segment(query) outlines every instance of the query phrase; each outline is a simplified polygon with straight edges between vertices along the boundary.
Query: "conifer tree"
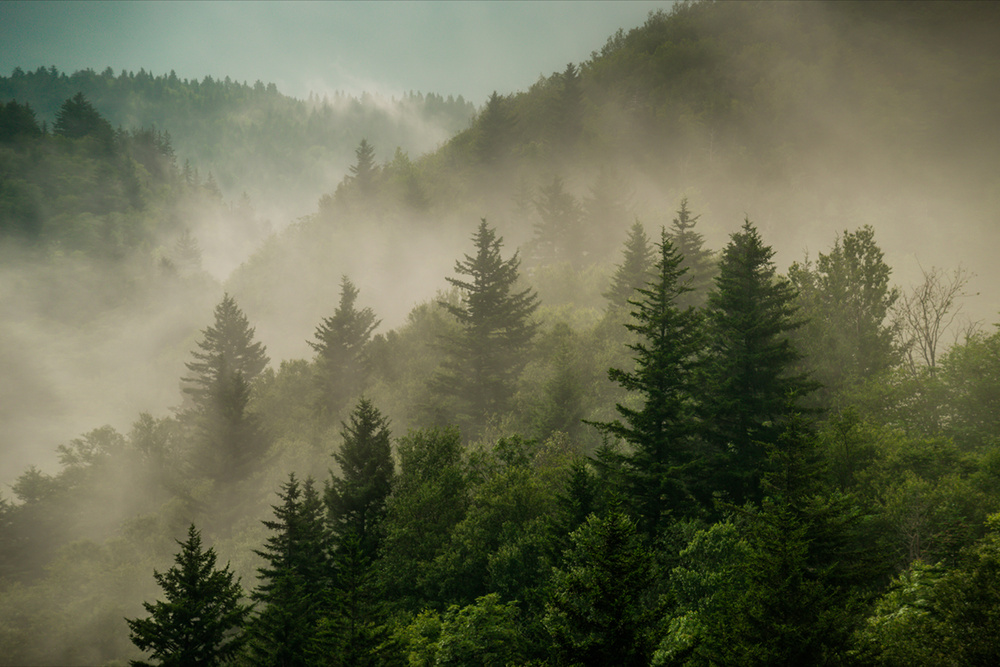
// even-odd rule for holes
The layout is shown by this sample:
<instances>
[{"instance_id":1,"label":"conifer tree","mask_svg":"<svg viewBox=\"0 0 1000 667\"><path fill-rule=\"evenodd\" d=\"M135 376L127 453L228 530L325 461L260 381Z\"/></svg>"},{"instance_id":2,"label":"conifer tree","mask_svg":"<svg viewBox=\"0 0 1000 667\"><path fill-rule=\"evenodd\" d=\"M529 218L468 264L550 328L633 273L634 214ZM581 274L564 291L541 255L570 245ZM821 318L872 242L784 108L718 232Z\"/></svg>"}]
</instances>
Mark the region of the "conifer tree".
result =
<instances>
[{"instance_id":1,"label":"conifer tree","mask_svg":"<svg viewBox=\"0 0 1000 667\"><path fill-rule=\"evenodd\" d=\"M501 256L502 239L483 219L472 239L475 246L475 255L466 255L464 261L456 261L455 272L469 279L447 277L448 282L462 291L459 305L443 302L443 306L456 317L461 327L459 334L445 341L448 357L432 382L432 388L453 402L458 418L470 424L474 430L482 426L489 415L505 411L514 392L514 384L526 362L525 351L538 326L531 318L538 306L537 296L530 288L515 292L520 261L516 253L505 261Z\"/></svg>"},{"instance_id":2,"label":"conifer tree","mask_svg":"<svg viewBox=\"0 0 1000 667\"><path fill-rule=\"evenodd\" d=\"M776 274L771 247L765 246L755 227L747 219L741 230L733 234L723 253L715 286L708 299L708 322L710 353L707 382L707 408L705 417L708 436L727 460L720 481L735 503L760 499L760 479L767 443L775 443L788 418L800 412L800 399L816 386L793 368L799 357L788 336L803 323L796 318L795 291L790 283Z\"/></svg>"},{"instance_id":3,"label":"conifer tree","mask_svg":"<svg viewBox=\"0 0 1000 667\"><path fill-rule=\"evenodd\" d=\"M628 308L629 300L633 298L635 290L644 287L651 278L651 270L653 266L654 251L650 244L643 225L640 221L636 220L631 227L622 251L623 258L612 277L611 284L609 290L603 294L613 308Z\"/></svg>"},{"instance_id":4,"label":"conifer tree","mask_svg":"<svg viewBox=\"0 0 1000 667\"><path fill-rule=\"evenodd\" d=\"M363 198L369 196L374 192L377 169L374 147L368 141L363 137L355 151L356 159L355 164L349 167L352 181L357 191Z\"/></svg>"},{"instance_id":5,"label":"conifer tree","mask_svg":"<svg viewBox=\"0 0 1000 667\"><path fill-rule=\"evenodd\" d=\"M266 441L254 415L248 412L251 384L268 363L264 345L254 341L254 331L232 297L226 294L215 310L215 324L202 331L203 339L197 343L200 351L191 352L195 360L185 365L192 374L184 379L184 392L193 398L194 407L190 414L200 439L199 463L202 470L217 479L238 479L244 476L266 448Z\"/></svg>"},{"instance_id":6,"label":"conifer tree","mask_svg":"<svg viewBox=\"0 0 1000 667\"><path fill-rule=\"evenodd\" d=\"M480 162L486 165L495 165L503 160L507 155L515 122L514 118L509 112L507 99L494 91L489 97L485 106L479 115L475 123L476 131L474 150Z\"/></svg>"},{"instance_id":7,"label":"conifer tree","mask_svg":"<svg viewBox=\"0 0 1000 667\"><path fill-rule=\"evenodd\" d=\"M311 654L318 652L333 652L336 648L322 632L322 619L331 613L329 548L322 501L310 477L301 485L292 472L279 495L282 504L273 506L275 519L262 522L271 532L262 550L254 550L267 563L258 569L259 583L251 598L260 606L249 628L249 647L255 663L292 667L310 664Z\"/></svg>"},{"instance_id":8,"label":"conifer tree","mask_svg":"<svg viewBox=\"0 0 1000 667\"><path fill-rule=\"evenodd\" d=\"M394 471L388 421L368 399L362 398L341 430L343 445L333 455L340 467L340 476L333 476L326 489L326 501L330 526L335 540L341 540L352 533L359 542L365 557L370 561L376 556L381 521L384 515L386 499L390 493Z\"/></svg>"},{"instance_id":9,"label":"conifer tree","mask_svg":"<svg viewBox=\"0 0 1000 667\"><path fill-rule=\"evenodd\" d=\"M655 609L646 598L652 579L652 558L642 544L634 522L618 508L613 508L603 517L591 514L583 525L571 535L572 545L565 554L563 567L553 570L552 591L544 620L561 664L647 666L652 652L651 629Z\"/></svg>"},{"instance_id":10,"label":"conifer tree","mask_svg":"<svg viewBox=\"0 0 1000 667\"><path fill-rule=\"evenodd\" d=\"M69 139L80 139L86 137L93 137L98 144L107 150L112 150L114 143L114 131L110 123L104 118L100 114L86 98L81 91L71 98L66 100L57 112L54 133Z\"/></svg>"},{"instance_id":11,"label":"conifer tree","mask_svg":"<svg viewBox=\"0 0 1000 667\"><path fill-rule=\"evenodd\" d=\"M317 409L322 416L335 415L364 390L367 377L367 349L373 331L380 323L371 308L357 309L355 305L359 291L346 275L341 280L340 302L333 315L324 319L315 332L315 341L308 342L316 353L316 382L319 395Z\"/></svg>"},{"instance_id":12,"label":"conifer tree","mask_svg":"<svg viewBox=\"0 0 1000 667\"><path fill-rule=\"evenodd\" d=\"M140 650L149 651L154 664L173 667L226 664L238 657L245 642L243 627L251 610L251 606L240 603L244 592L228 566L220 570L216 569L216 555L213 548L203 552L200 533L191 524L186 542L179 542L181 550L175 557L175 565L163 573L154 571L154 577L164 592L165 600L143 604L150 617L137 619L126 619L130 629L130 639ZM152 664L134 660L131 664L139 667Z\"/></svg>"},{"instance_id":13,"label":"conifer tree","mask_svg":"<svg viewBox=\"0 0 1000 667\"><path fill-rule=\"evenodd\" d=\"M700 314L692 307L680 308L677 302L689 290L684 281L685 270L680 265L682 260L665 231L661 231L653 277L643 288L636 289L630 321L624 326L636 336L636 342L627 345L634 353L635 368L631 371L615 368L609 369L609 378L627 390L640 394L640 407L634 408L619 403L616 407L621 419L595 424L604 432L622 439L632 445L632 452L624 456L626 489L648 533L654 534L669 513L689 509L693 491L692 467L696 460L694 438L697 429L698 385L703 352L703 335Z\"/></svg>"},{"instance_id":14,"label":"conifer tree","mask_svg":"<svg viewBox=\"0 0 1000 667\"><path fill-rule=\"evenodd\" d=\"M687 271L686 280L690 291L681 298L680 304L700 307L704 305L718 269L710 250L704 249L704 237L694 229L700 216L692 215L687 207L688 199L683 197L676 216L673 220L669 234L675 247L682 258L681 267Z\"/></svg>"},{"instance_id":15,"label":"conifer tree","mask_svg":"<svg viewBox=\"0 0 1000 667\"><path fill-rule=\"evenodd\" d=\"M539 197L534 202L540 220L535 225L535 234L530 246L532 255L538 263L551 263L568 261L578 265L583 257L583 243L581 222L583 211L573 195L565 189L562 179L556 176L550 184L540 189Z\"/></svg>"}]
</instances>

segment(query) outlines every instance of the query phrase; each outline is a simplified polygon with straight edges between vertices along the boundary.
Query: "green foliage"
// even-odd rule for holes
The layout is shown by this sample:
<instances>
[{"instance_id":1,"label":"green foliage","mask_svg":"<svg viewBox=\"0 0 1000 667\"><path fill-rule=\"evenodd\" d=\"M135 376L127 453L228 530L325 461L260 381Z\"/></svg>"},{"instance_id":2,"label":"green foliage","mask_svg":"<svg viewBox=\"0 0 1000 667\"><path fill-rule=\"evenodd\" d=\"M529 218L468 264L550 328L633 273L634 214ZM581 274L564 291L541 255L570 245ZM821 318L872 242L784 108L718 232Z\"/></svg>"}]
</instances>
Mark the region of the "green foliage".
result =
<instances>
[{"instance_id":1,"label":"green foliage","mask_svg":"<svg viewBox=\"0 0 1000 667\"><path fill-rule=\"evenodd\" d=\"M321 415L327 416L338 413L366 387L370 363L367 355L372 331L380 324L371 308L356 309L355 305L358 294L357 287L344 275L341 280L340 302L333 315L324 319L317 328L314 341L308 342L316 353L316 381L320 396L317 408Z\"/></svg>"},{"instance_id":2,"label":"green foliage","mask_svg":"<svg viewBox=\"0 0 1000 667\"><path fill-rule=\"evenodd\" d=\"M9 143L19 139L38 136L42 133L37 122L35 113L29 104L18 104L15 99L5 103L0 102L0 143Z\"/></svg>"},{"instance_id":3,"label":"green foliage","mask_svg":"<svg viewBox=\"0 0 1000 667\"><path fill-rule=\"evenodd\" d=\"M638 409L619 403L616 407L621 419L597 424L602 431L626 441L633 449L624 455L625 492L641 518L641 526L650 536L659 531L670 514L690 512L697 493L698 478L692 466L706 464L707 452L699 451L694 438L698 425L696 412L701 392L699 384L704 344L701 315L692 307L681 308L677 301L689 290L684 281L685 269L681 268L682 259L666 233L662 231L652 278L628 301L633 307L631 321L624 326L637 336L637 342L627 345L634 354L634 371L611 368L608 377L628 391L639 395L642 406Z\"/></svg>"},{"instance_id":4,"label":"green foliage","mask_svg":"<svg viewBox=\"0 0 1000 667\"><path fill-rule=\"evenodd\" d=\"M272 507L275 519L262 521L271 532L262 550L254 550L267 563L258 569L259 584L251 596L258 608L247 629L249 652L255 664L272 664L290 667L312 664L310 657L312 653L336 650L321 633L321 619L330 612L329 587L330 583L329 546L323 519L324 507L310 477L301 485L292 473L279 494L281 504Z\"/></svg>"},{"instance_id":5,"label":"green foliage","mask_svg":"<svg viewBox=\"0 0 1000 667\"><path fill-rule=\"evenodd\" d=\"M704 306L717 272L717 264L712 252L704 247L704 237L694 229L701 216L691 214L687 207L688 199L683 197L668 234L677 252L682 258L680 266L685 272L685 286L689 289L689 293L679 296L678 305L700 307Z\"/></svg>"},{"instance_id":6,"label":"green foliage","mask_svg":"<svg viewBox=\"0 0 1000 667\"><path fill-rule=\"evenodd\" d=\"M520 633L518 608L515 602L502 604L498 595L490 594L479 598L472 604L462 607L453 604L442 614L428 610L423 611L407 626L398 632L408 665L415 667L430 667L434 665L497 667L523 663L525 659L524 640Z\"/></svg>"},{"instance_id":7,"label":"green foliage","mask_svg":"<svg viewBox=\"0 0 1000 667\"><path fill-rule=\"evenodd\" d=\"M803 323L796 318L795 290L789 282L777 276L773 260L773 250L764 244L757 230L747 219L739 232L734 233L723 252L715 287L708 299L709 360L706 422L710 438L726 458L725 473L720 474L722 485L733 501L758 500L761 496L759 481L766 454L765 443L775 443L789 417L797 413L801 398L816 387L803 376L794 371L800 356L788 336Z\"/></svg>"},{"instance_id":8,"label":"green foliage","mask_svg":"<svg viewBox=\"0 0 1000 667\"><path fill-rule=\"evenodd\" d=\"M552 591L544 621L559 660L563 664L593 664L648 665L651 653L651 622L656 614L655 602L645 598L653 577L651 556L642 544L634 522L618 509L612 509L604 516L591 515L584 524L571 535L572 545L565 554L563 566L553 571Z\"/></svg>"},{"instance_id":9,"label":"green foliage","mask_svg":"<svg viewBox=\"0 0 1000 667\"><path fill-rule=\"evenodd\" d=\"M81 91L65 102L56 114L56 122L53 128L54 134L70 139L81 139L87 137L93 138L98 145L106 150L111 150L113 146L114 134L110 123L102 117L99 113L85 97Z\"/></svg>"},{"instance_id":10,"label":"green foliage","mask_svg":"<svg viewBox=\"0 0 1000 667\"><path fill-rule=\"evenodd\" d=\"M636 290L645 287L653 277L652 271L655 253L649 242L643 224L636 220L631 227L622 251L623 259L622 263L617 266L612 278L610 288L604 295L613 307L625 309L633 298Z\"/></svg>"},{"instance_id":11,"label":"green foliage","mask_svg":"<svg viewBox=\"0 0 1000 667\"><path fill-rule=\"evenodd\" d=\"M215 549L202 550L200 532L191 524L186 542L177 541L182 550L175 555L175 565L162 573L154 571L154 578L163 590L164 600L143 604L149 616L145 618L127 619L133 643L141 650L150 652L150 659L160 665L183 666L199 664L224 664L232 662L238 657L245 641L242 629L252 608L242 603L243 589L227 567L217 570ZM141 661L133 661L134 666L149 664Z\"/></svg>"},{"instance_id":12,"label":"green foliage","mask_svg":"<svg viewBox=\"0 0 1000 667\"><path fill-rule=\"evenodd\" d=\"M1000 659L998 612L1000 608L1000 549L997 514L988 519L989 534L965 552L958 566L949 571L918 561L898 577L876 605L866 624L857 634L858 656L868 664L879 665L925 664L930 665L990 665Z\"/></svg>"},{"instance_id":13,"label":"green foliage","mask_svg":"<svg viewBox=\"0 0 1000 667\"><path fill-rule=\"evenodd\" d=\"M534 203L539 221L534 224L534 236L528 246L528 255L533 263L544 264L568 262L575 266L580 266L584 259L583 252L586 241L582 224L583 210L573 195L567 191L561 178L555 176L550 184L540 188L539 194Z\"/></svg>"},{"instance_id":14,"label":"green foliage","mask_svg":"<svg viewBox=\"0 0 1000 667\"><path fill-rule=\"evenodd\" d=\"M192 374L184 379L184 392L191 396L194 404L189 417L198 429L200 449L197 453L203 464L202 471L212 478L223 480L241 479L256 465L266 449L264 436L253 414L248 411L251 385L269 362L263 344L254 341L254 330L233 298L227 294L216 307L214 324L201 332L203 337L198 343L199 351L192 351L193 360L185 365Z\"/></svg>"},{"instance_id":15,"label":"green foliage","mask_svg":"<svg viewBox=\"0 0 1000 667\"><path fill-rule=\"evenodd\" d=\"M469 504L467 479L463 463L461 438L456 428L447 430L426 430L412 432L398 441L399 474L395 478L392 493L387 500L384 543L377 568L380 585L386 597L415 612L437 597L431 586L432 563L448 544L452 530L465 516Z\"/></svg>"},{"instance_id":16,"label":"green foliage","mask_svg":"<svg viewBox=\"0 0 1000 667\"><path fill-rule=\"evenodd\" d=\"M469 279L447 277L448 282L461 291L461 301L458 305L441 302L463 327L460 334L447 340L447 358L432 385L434 391L455 404L455 414L476 431L482 428L489 415L506 411L514 390L514 383L526 362L525 353L538 325L531 319L538 306L537 297L530 288L517 291L519 260L517 253L505 261L501 256L502 239L483 219L472 238L476 252L455 263L455 272Z\"/></svg>"},{"instance_id":17,"label":"green foliage","mask_svg":"<svg viewBox=\"0 0 1000 667\"><path fill-rule=\"evenodd\" d=\"M803 264L792 264L788 276L797 290L801 313L809 321L797 334L796 341L806 358L806 362L815 372L815 379L824 385L827 396L840 394L846 386L880 374L900 362L895 340L898 331L887 320L899 295L898 289L889 286L890 268L884 263L883 252L874 241L874 228L865 226L853 232L845 231L842 236L838 236L829 254L820 253L815 268L808 260Z\"/></svg>"},{"instance_id":18,"label":"green foliage","mask_svg":"<svg viewBox=\"0 0 1000 667\"><path fill-rule=\"evenodd\" d=\"M369 400L362 398L349 417L349 423L344 423L341 433L343 444L333 455L340 468L339 476L333 475L326 489L326 501L329 522L336 541L351 535L359 542L362 553L369 560L373 559L378 549L382 521L384 517L386 500L390 492L394 471L388 421Z\"/></svg>"}]
</instances>

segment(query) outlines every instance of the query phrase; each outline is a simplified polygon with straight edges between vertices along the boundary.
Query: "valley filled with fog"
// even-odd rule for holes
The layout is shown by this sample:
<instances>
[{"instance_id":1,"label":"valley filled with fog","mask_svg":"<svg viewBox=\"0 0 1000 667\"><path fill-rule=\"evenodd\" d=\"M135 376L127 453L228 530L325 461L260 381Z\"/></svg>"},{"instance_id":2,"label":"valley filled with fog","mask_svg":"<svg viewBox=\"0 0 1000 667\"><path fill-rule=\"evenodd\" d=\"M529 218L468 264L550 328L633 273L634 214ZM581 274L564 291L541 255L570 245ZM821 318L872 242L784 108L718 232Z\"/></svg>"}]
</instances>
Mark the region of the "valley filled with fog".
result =
<instances>
[{"instance_id":1,"label":"valley filled with fog","mask_svg":"<svg viewBox=\"0 0 1000 667\"><path fill-rule=\"evenodd\" d=\"M165 595L154 576L204 546L242 582L228 627L215 646L238 664L838 664L964 664L1000 655L990 639L967 631L1000 601L992 568L999 562L1000 346L1000 221L998 8L978 3L693 3L679 4L595 45L590 58L479 100L435 92L285 95L274 83L95 68L68 73L48 66L0 78L0 612L0 664L117 664L150 657L152 603ZM285 557L294 539L315 563ZM907 615L922 595L935 613ZM281 615L304 619L295 635Z\"/></svg>"}]
</instances>

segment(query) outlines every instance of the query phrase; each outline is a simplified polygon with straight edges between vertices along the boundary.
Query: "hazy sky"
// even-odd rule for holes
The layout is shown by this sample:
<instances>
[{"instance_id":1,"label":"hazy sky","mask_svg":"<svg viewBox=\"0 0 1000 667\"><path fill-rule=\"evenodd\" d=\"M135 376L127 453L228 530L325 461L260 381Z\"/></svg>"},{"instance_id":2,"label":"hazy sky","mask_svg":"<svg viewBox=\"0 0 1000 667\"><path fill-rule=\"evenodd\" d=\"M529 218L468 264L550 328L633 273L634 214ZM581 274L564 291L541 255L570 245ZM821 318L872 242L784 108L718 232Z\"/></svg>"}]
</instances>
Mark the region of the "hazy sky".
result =
<instances>
[{"instance_id":1,"label":"hazy sky","mask_svg":"<svg viewBox=\"0 0 1000 667\"><path fill-rule=\"evenodd\" d=\"M526 89L542 75L562 70L568 62L587 60L619 28L629 29L643 24L650 10L670 7L671 1L474 2L440 2L0 2L0 73L8 76L16 65L26 70L52 65L67 73L89 67L101 72L107 67L164 74L173 69L181 78L230 77L236 80L274 82L282 92L298 97L335 91L397 93L409 90L464 96L478 105L495 89L502 93Z\"/></svg>"}]
</instances>

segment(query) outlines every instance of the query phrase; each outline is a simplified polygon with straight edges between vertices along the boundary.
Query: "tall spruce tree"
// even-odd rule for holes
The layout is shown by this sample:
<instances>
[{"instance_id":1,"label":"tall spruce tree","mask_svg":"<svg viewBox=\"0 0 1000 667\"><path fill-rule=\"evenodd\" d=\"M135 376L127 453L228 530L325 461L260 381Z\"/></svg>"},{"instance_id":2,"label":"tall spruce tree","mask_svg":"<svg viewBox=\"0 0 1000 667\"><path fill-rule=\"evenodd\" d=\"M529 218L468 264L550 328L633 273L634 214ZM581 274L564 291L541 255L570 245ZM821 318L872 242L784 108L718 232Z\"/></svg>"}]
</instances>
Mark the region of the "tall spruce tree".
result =
<instances>
[{"instance_id":1,"label":"tall spruce tree","mask_svg":"<svg viewBox=\"0 0 1000 667\"><path fill-rule=\"evenodd\" d=\"M800 403L802 397L815 389L815 384L794 369L800 357L788 335L803 324L796 318L795 291L790 282L776 274L771 247L764 245L758 231L747 218L740 232L734 233L723 252L715 287L708 299L709 362L706 383L706 434L726 460L726 464L717 483L728 492L732 502L760 501L760 478L766 455L766 443L776 443L789 417L801 412Z\"/></svg>"},{"instance_id":2,"label":"tall spruce tree","mask_svg":"<svg viewBox=\"0 0 1000 667\"><path fill-rule=\"evenodd\" d=\"M515 123L515 119L510 110L508 99L494 91L490 96L475 122L476 133L474 140L474 151L480 162L485 165L492 166L502 162L508 155Z\"/></svg>"},{"instance_id":3,"label":"tall spruce tree","mask_svg":"<svg viewBox=\"0 0 1000 667\"><path fill-rule=\"evenodd\" d=\"M318 393L317 411L325 417L337 414L365 389L367 378L367 349L373 331L380 323L371 308L355 308L359 291L346 275L341 278L341 288L339 304L333 315L324 319L317 328L314 341L308 342L316 353L315 374Z\"/></svg>"},{"instance_id":4,"label":"tall spruce tree","mask_svg":"<svg viewBox=\"0 0 1000 667\"><path fill-rule=\"evenodd\" d=\"M326 488L327 516L333 542L334 596L338 612L337 631L340 642L341 662L345 665L379 664L379 647L385 639L384 622L384 607L378 594L373 566L380 545L387 500L391 490L394 471L388 421L370 401L362 398L342 430L343 443L341 449L333 455L340 466L340 476L333 476Z\"/></svg>"},{"instance_id":5,"label":"tall spruce tree","mask_svg":"<svg viewBox=\"0 0 1000 667\"><path fill-rule=\"evenodd\" d=\"M669 234L674 245L682 258L681 267L687 270L686 279L690 291L681 297L681 305L704 306L717 271L717 265L713 257L713 253L704 247L704 237L694 229L700 216L691 214L687 207L688 199L683 197L675 218L673 220Z\"/></svg>"},{"instance_id":6,"label":"tall spruce tree","mask_svg":"<svg viewBox=\"0 0 1000 667\"><path fill-rule=\"evenodd\" d=\"M310 477L301 486L293 472L279 494L281 504L273 507L275 519L262 521L271 532L263 549L254 552L266 562L258 570L259 583L251 598L258 604L258 610L248 629L250 654L255 664L278 665L289 667L312 664L312 654L336 652L337 647L328 633L323 632L323 619L331 614L332 603L328 537L324 522L324 505Z\"/></svg>"},{"instance_id":7,"label":"tall spruce tree","mask_svg":"<svg viewBox=\"0 0 1000 667\"><path fill-rule=\"evenodd\" d=\"M355 151L356 161L349 169L351 176L351 181L362 197L368 197L375 191L375 181L378 170L375 160L375 154L374 147L363 137Z\"/></svg>"},{"instance_id":8,"label":"tall spruce tree","mask_svg":"<svg viewBox=\"0 0 1000 667\"><path fill-rule=\"evenodd\" d=\"M243 627L251 610L250 606L242 603L243 592L239 582L227 566L221 570L216 569L216 552L211 548L203 552L200 533L191 524L186 542L179 542L181 550L175 557L175 565L163 573L154 571L154 577L164 592L165 600L142 604L149 614L148 618L126 619L130 629L130 639L139 649L150 652L150 658L155 662L132 661L132 665L139 667L154 664L166 667L188 667L192 665L213 665L230 663L238 657L245 642Z\"/></svg>"},{"instance_id":9,"label":"tall spruce tree","mask_svg":"<svg viewBox=\"0 0 1000 667\"><path fill-rule=\"evenodd\" d=\"M244 477L266 449L266 440L255 416L248 412L251 384L269 362L262 343L254 341L254 330L232 297L227 294L216 308L214 325L202 331L203 339L197 343L200 350L192 352L194 360L185 365L192 374L182 380L188 385L182 390L193 399L193 408L189 413L198 435L199 447L195 454L197 467L215 479L232 481Z\"/></svg>"},{"instance_id":10,"label":"tall spruce tree","mask_svg":"<svg viewBox=\"0 0 1000 667\"><path fill-rule=\"evenodd\" d=\"M624 309L629 307L629 300L633 298L636 289L643 288L652 277L651 270L653 266L654 250L651 246L643 224L637 219L630 228L629 233L622 250L622 263L618 265L612 277L611 284L608 291L603 294L613 308L620 308Z\"/></svg>"},{"instance_id":11,"label":"tall spruce tree","mask_svg":"<svg viewBox=\"0 0 1000 667\"><path fill-rule=\"evenodd\" d=\"M569 261L579 265L583 258L583 248L584 244L582 224L583 211L575 197L565 189L563 180L556 175L550 184L542 187L534 204L540 221L534 225L536 233L530 244L530 253L535 261L543 264Z\"/></svg>"},{"instance_id":12,"label":"tall spruce tree","mask_svg":"<svg viewBox=\"0 0 1000 667\"><path fill-rule=\"evenodd\" d=\"M394 470L388 421L368 399L362 398L341 430L343 445L333 455L340 467L340 476L333 476L326 489L326 501L330 526L335 540L342 540L349 534L356 536L367 560L373 560L378 549L380 524L385 512L385 503L391 489Z\"/></svg>"},{"instance_id":13,"label":"tall spruce tree","mask_svg":"<svg viewBox=\"0 0 1000 667\"><path fill-rule=\"evenodd\" d=\"M681 309L677 301L690 290L683 279L687 269L681 268L682 260L664 229L661 234L652 280L638 290L629 302L633 307L630 321L624 326L636 336L636 342L627 345L634 353L634 370L611 368L608 377L628 391L639 394L640 407L635 408L619 403L616 407L621 419L595 424L604 432L624 440L632 446L630 453L624 455L626 491L642 521L642 528L653 536L670 513L691 511L696 477L692 468L698 459L695 437L698 428L697 413L700 376L704 344L701 314L690 306Z\"/></svg>"},{"instance_id":14,"label":"tall spruce tree","mask_svg":"<svg viewBox=\"0 0 1000 667\"><path fill-rule=\"evenodd\" d=\"M460 304L441 303L456 318L461 326L459 333L443 341L447 356L441 369L432 381L432 388L440 395L450 400L457 418L477 431L490 415L506 410L514 391L514 384L526 362L525 350L539 326L531 319L538 306L537 295L530 289L516 291L520 261L517 254L506 260L501 257L502 238L483 219L472 239L476 253L456 262L455 272L469 279L447 277L448 281L462 292Z\"/></svg>"}]
</instances>

